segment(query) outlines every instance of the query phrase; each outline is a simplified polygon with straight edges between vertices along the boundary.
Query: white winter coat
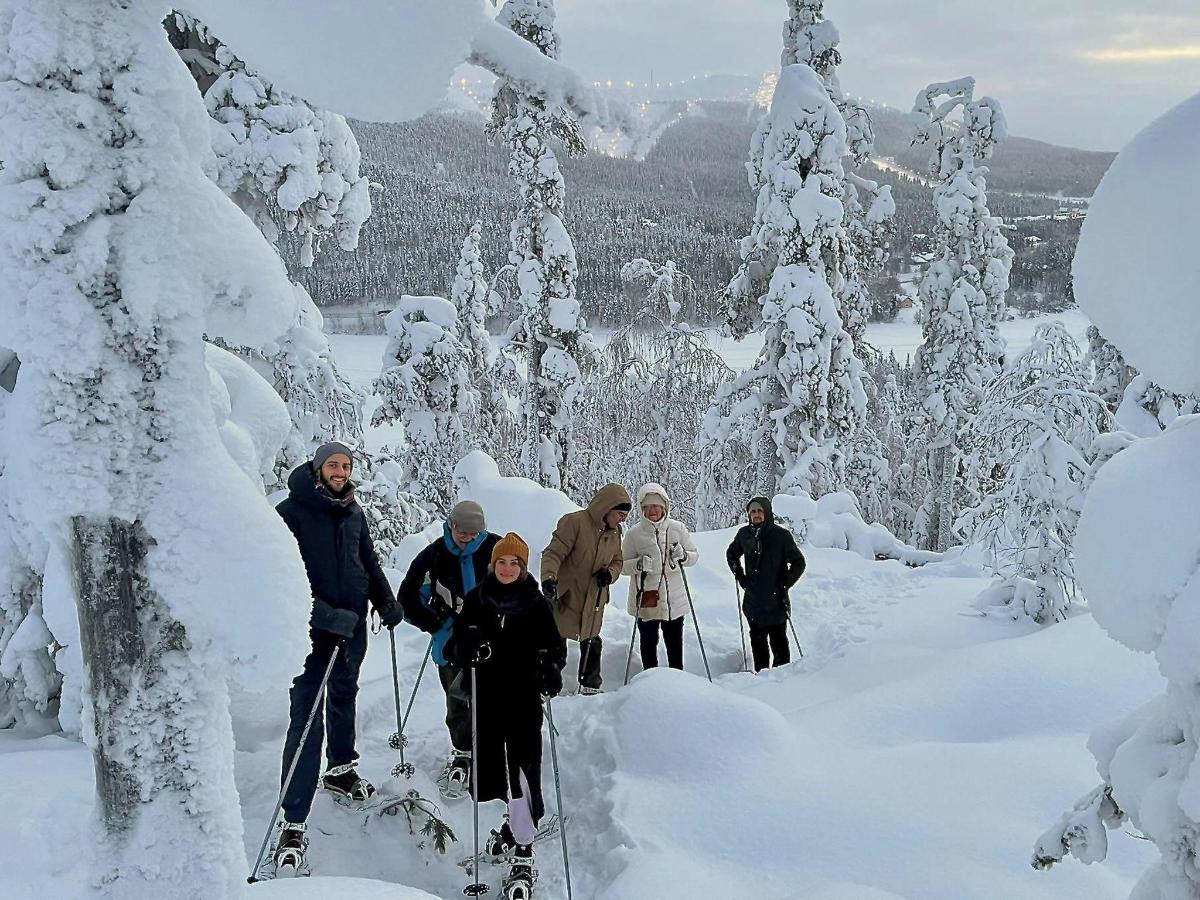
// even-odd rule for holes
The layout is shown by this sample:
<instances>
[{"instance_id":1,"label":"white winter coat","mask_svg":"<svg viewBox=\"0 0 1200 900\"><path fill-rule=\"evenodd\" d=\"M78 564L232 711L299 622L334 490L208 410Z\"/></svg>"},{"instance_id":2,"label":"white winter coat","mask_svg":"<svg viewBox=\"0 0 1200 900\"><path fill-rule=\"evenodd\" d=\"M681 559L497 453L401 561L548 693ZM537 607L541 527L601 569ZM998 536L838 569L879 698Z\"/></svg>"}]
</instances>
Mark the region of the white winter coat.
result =
<instances>
[{"instance_id":1,"label":"white winter coat","mask_svg":"<svg viewBox=\"0 0 1200 900\"><path fill-rule=\"evenodd\" d=\"M698 560L698 551L686 526L682 523L669 517L669 498L661 486L649 483L638 491L639 508L647 493L660 493L668 502L667 515L657 523L643 517L627 531L622 542L623 574L630 576L627 611L643 620L674 620L688 613L688 600L680 564L670 558L685 553L682 566L694 566ZM650 562L645 567L644 589L660 591L658 606L638 609L639 596L642 585L642 557L650 557Z\"/></svg>"}]
</instances>

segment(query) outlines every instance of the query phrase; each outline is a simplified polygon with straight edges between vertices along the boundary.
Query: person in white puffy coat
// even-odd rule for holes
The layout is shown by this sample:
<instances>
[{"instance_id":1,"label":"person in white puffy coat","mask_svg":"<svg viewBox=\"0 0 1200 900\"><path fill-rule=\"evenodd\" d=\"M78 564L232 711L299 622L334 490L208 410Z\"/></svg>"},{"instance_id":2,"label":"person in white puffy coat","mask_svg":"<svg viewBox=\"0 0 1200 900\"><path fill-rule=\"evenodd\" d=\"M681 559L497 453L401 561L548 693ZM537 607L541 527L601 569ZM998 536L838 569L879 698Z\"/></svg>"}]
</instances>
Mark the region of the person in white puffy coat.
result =
<instances>
[{"instance_id":1,"label":"person in white puffy coat","mask_svg":"<svg viewBox=\"0 0 1200 900\"><path fill-rule=\"evenodd\" d=\"M683 669L683 625L689 602L681 567L695 565L698 560L698 551L686 526L677 520L669 518L670 497L660 484L648 483L637 492L637 500L643 517L627 531L623 541L623 574L630 576L628 610L637 620L643 669L658 666L657 651L660 631L667 650L668 666Z\"/></svg>"}]
</instances>

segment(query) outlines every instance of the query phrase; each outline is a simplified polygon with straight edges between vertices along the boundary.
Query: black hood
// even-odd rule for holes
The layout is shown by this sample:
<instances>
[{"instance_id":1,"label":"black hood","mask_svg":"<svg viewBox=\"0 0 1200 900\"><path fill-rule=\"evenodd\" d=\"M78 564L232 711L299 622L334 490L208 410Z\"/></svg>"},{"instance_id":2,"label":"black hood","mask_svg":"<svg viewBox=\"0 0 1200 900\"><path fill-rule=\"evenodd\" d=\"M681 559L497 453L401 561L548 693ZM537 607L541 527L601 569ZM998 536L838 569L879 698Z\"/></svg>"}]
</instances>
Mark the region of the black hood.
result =
<instances>
[{"instance_id":1,"label":"black hood","mask_svg":"<svg viewBox=\"0 0 1200 900\"><path fill-rule=\"evenodd\" d=\"M770 499L760 496L751 499L747 504L747 516L750 505L757 504L763 507L765 513L764 524L771 524L775 523L775 518L773 512L773 508Z\"/></svg>"},{"instance_id":2,"label":"black hood","mask_svg":"<svg viewBox=\"0 0 1200 900\"><path fill-rule=\"evenodd\" d=\"M298 503L307 508L327 512L335 512L347 509L354 505L354 485L351 481L341 498L334 497L323 485L318 490L318 478L314 473L310 462L303 462L292 471L288 479L288 487L291 497Z\"/></svg>"}]
</instances>

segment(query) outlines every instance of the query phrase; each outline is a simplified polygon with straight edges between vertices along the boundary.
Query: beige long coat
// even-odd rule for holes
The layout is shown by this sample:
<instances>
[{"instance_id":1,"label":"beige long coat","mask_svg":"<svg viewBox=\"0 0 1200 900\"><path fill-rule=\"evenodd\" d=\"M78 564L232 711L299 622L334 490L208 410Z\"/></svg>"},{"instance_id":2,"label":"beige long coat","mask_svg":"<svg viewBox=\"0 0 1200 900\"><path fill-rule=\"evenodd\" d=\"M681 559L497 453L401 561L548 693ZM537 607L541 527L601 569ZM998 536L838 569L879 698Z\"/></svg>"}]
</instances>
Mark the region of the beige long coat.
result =
<instances>
[{"instance_id":1,"label":"beige long coat","mask_svg":"<svg viewBox=\"0 0 1200 900\"><path fill-rule=\"evenodd\" d=\"M555 607L555 617L562 637L574 640L586 640L600 635L604 609L609 600L609 588L599 588L593 576L600 568L608 568L614 582L621 576L623 567L621 532L619 527L609 527L604 521L607 514L620 504L633 505L628 491L619 484L607 484L598 491L586 509L565 515L559 521L550 542L541 557L540 576L542 580L555 579L558 584L558 601Z\"/></svg>"}]
</instances>

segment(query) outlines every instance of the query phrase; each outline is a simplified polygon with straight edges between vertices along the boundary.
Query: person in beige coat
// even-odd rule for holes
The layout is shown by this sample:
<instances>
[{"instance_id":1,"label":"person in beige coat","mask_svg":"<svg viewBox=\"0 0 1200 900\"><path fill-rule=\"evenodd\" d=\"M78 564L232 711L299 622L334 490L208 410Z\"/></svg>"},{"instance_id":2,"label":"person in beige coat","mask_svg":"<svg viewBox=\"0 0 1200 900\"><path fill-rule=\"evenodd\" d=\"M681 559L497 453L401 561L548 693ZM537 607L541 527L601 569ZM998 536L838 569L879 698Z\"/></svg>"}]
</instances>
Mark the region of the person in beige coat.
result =
<instances>
[{"instance_id":1,"label":"person in beige coat","mask_svg":"<svg viewBox=\"0 0 1200 900\"><path fill-rule=\"evenodd\" d=\"M689 601L681 567L695 565L698 560L698 551L686 526L681 522L669 518L671 498L660 484L648 483L636 494L643 518L630 528L623 541L624 574L630 575L628 612L636 618L640 641L640 655L644 669L656 667L660 628L666 648L668 665L676 669L683 669L683 629Z\"/></svg>"},{"instance_id":2,"label":"person in beige coat","mask_svg":"<svg viewBox=\"0 0 1200 900\"><path fill-rule=\"evenodd\" d=\"M580 645L579 683L581 694L599 693L602 684L601 669L602 642L600 637L604 608L609 598L609 586L623 573L621 526L632 509L632 500L624 487L610 483L599 489L586 509L565 515L558 522L549 544L543 552L540 565L543 592L553 608L561 636L565 639L578 641Z\"/></svg>"}]
</instances>

